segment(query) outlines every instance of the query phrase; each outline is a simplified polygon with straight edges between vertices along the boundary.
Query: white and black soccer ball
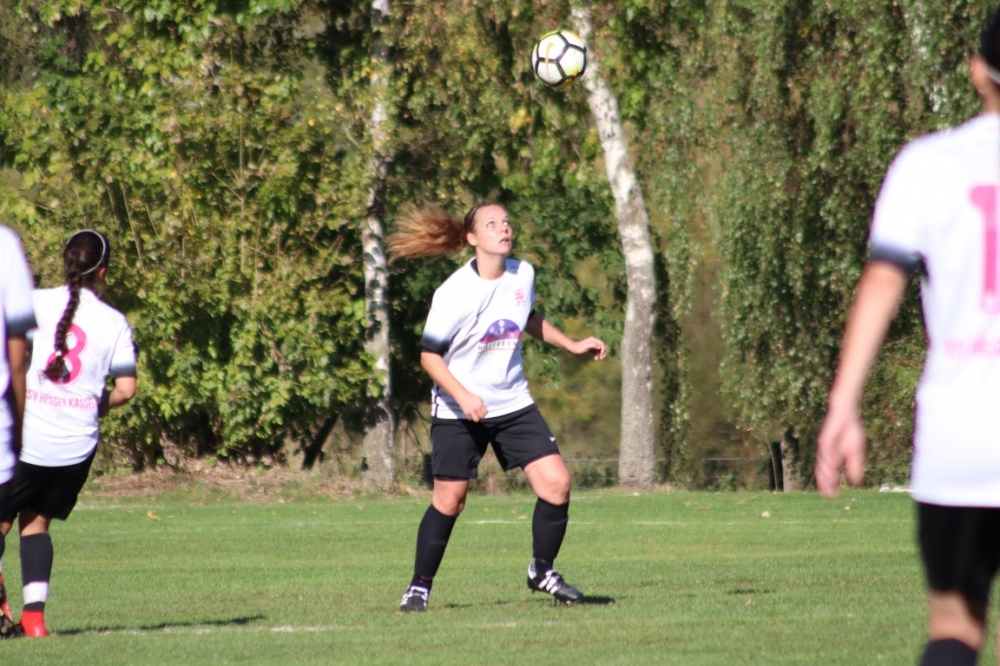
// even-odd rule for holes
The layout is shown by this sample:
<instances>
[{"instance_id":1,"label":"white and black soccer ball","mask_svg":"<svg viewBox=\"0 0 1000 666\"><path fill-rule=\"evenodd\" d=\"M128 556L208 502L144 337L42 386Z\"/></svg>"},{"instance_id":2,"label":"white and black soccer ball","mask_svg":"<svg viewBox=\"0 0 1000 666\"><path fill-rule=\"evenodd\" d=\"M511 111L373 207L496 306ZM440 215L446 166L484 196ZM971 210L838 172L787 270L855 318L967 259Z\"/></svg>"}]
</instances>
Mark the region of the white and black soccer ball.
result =
<instances>
[{"instance_id":1,"label":"white and black soccer ball","mask_svg":"<svg viewBox=\"0 0 1000 666\"><path fill-rule=\"evenodd\" d=\"M544 83L553 87L559 87L570 83L584 74L587 63L587 50L584 41L575 33L565 30L554 30L541 37L535 45L531 57L532 68L536 76Z\"/></svg>"}]
</instances>

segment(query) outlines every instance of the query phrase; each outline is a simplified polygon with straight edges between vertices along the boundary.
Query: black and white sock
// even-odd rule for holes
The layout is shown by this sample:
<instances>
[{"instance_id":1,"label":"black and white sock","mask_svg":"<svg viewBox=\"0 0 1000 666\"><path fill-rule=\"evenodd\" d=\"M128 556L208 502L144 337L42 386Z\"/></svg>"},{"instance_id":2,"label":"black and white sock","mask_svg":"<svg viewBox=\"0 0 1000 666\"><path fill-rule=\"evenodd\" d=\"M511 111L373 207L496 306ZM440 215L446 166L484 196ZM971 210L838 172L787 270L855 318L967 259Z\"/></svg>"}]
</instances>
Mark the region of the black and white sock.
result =
<instances>
[{"instance_id":1,"label":"black and white sock","mask_svg":"<svg viewBox=\"0 0 1000 666\"><path fill-rule=\"evenodd\" d=\"M49 590L49 584L53 559L53 547L50 534L36 534L22 537L20 541L20 549L24 604L24 609L31 611L40 611L44 610Z\"/></svg>"}]
</instances>

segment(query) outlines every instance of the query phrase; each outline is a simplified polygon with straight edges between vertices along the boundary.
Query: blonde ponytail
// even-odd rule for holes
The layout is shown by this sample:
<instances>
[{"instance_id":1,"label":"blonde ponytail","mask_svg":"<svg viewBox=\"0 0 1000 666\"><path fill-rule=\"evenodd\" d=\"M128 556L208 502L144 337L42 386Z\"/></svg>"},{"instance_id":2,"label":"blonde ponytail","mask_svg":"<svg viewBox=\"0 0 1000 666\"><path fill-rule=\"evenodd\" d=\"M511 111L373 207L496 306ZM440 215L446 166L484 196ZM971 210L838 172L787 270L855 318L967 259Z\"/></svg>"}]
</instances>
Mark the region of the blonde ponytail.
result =
<instances>
[{"instance_id":1,"label":"blonde ponytail","mask_svg":"<svg viewBox=\"0 0 1000 666\"><path fill-rule=\"evenodd\" d=\"M390 262L403 258L426 258L443 256L461 251L467 244L467 234L473 230L476 213L483 207L496 205L489 201L479 201L465 216L463 220L455 219L440 207L431 205L423 209L412 207L405 209L403 215L396 221L397 231L386 238L385 243L390 255Z\"/></svg>"}]
</instances>

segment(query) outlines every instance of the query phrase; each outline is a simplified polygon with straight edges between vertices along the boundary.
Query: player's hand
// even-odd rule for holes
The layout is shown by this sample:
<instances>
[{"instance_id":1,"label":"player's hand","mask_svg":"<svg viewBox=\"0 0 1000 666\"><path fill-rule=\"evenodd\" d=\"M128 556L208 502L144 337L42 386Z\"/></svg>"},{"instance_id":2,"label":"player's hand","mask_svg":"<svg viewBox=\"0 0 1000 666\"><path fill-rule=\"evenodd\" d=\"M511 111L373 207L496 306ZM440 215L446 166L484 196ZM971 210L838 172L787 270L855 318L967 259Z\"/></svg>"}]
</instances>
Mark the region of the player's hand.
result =
<instances>
[{"instance_id":1,"label":"player's hand","mask_svg":"<svg viewBox=\"0 0 1000 666\"><path fill-rule=\"evenodd\" d=\"M841 468L845 468L849 482L854 485L860 484L863 478L865 458L865 436L861 420L856 408L836 408L831 406L825 419L818 438L815 477L818 489L825 497L832 498L838 494L840 484Z\"/></svg>"},{"instance_id":2,"label":"player's hand","mask_svg":"<svg viewBox=\"0 0 1000 666\"><path fill-rule=\"evenodd\" d=\"M592 352L594 360L600 361L606 357L607 350L604 342L594 337L588 337L588 338L575 342L570 350L574 354L579 355Z\"/></svg>"},{"instance_id":3,"label":"player's hand","mask_svg":"<svg viewBox=\"0 0 1000 666\"><path fill-rule=\"evenodd\" d=\"M466 418L474 422L478 422L487 416L488 411L482 399L478 395L467 392L460 397L456 397L456 401Z\"/></svg>"}]
</instances>

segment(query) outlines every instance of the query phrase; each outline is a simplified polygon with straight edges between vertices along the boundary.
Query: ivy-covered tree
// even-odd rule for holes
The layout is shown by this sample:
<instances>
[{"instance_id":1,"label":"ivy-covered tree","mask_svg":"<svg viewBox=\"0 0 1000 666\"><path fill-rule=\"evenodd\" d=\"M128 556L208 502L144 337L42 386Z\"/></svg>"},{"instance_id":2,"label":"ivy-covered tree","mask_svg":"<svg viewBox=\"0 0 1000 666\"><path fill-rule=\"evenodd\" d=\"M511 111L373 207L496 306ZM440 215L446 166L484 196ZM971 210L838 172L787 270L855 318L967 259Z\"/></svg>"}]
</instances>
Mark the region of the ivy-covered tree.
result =
<instances>
[{"instance_id":1,"label":"ivy-covered tree","mask_svg":"<svg viewBox=\"0 0 1000 666\"><path fill-rule=\"evenodd\" d=\"M823 413L846 311L862 266L872 205L889 161L910 137L972 115L975 96L964 82L966 59L987 8L985 2L848 2L804 3L786 0L728 0L715 6L706 38L706 51L728 56L713 58L711 82L702 92L710 101L715 153L719 167L712 211L723 265L721 322L726 343L724 378L742 424L763 443L786 435L786 442L811 443ZM865 406L871 416L874 465L907 458L913 387L923 348L919 311L913 291L896 320ZM785 465L802 467L794 447L787 447Z\"/></svg>"}]
</instances>

